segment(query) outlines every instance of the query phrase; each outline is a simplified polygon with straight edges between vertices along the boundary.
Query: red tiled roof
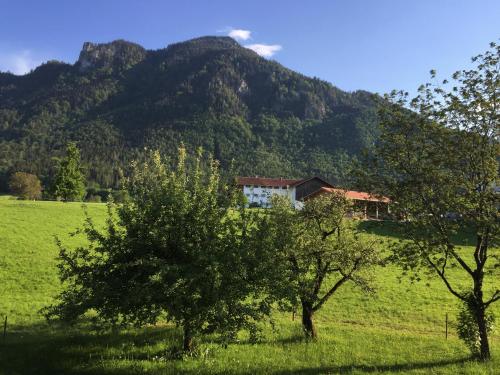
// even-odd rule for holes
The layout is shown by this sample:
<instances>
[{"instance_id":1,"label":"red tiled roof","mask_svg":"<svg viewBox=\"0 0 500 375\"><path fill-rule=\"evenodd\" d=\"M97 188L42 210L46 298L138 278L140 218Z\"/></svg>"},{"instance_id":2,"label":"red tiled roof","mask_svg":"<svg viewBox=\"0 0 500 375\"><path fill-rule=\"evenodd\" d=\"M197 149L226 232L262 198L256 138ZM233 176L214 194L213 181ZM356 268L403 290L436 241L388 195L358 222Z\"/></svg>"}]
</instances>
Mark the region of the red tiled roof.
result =
<instances>
[{"instance_id":1,"label":"red tiled roof","mask_svg":"<svg viewBox=\"0 0 500 375\"><path fill-rule=\"evenodd\" d=\"M266 186L280 187L287 186L292 186L304 180L299 179L292 179L276 178L254 177L238 177L237 180L238 185L243 186L243 185Z\"/></svg>"},{"instance_id":2,"label":"red tiled roof","mask_svg":"<svg viewBox=\"0 0 500 375\"><path fill-rule=\"evenodd\" d=\"M347 190L332 188L323 187L305 198L308 199L323 193L339 193L344 194L346 198L354 200L368 201L389 203L390 199L386 197L382 196L376 196L367 192L363 192Z\"/></svg>"}]
</instances>

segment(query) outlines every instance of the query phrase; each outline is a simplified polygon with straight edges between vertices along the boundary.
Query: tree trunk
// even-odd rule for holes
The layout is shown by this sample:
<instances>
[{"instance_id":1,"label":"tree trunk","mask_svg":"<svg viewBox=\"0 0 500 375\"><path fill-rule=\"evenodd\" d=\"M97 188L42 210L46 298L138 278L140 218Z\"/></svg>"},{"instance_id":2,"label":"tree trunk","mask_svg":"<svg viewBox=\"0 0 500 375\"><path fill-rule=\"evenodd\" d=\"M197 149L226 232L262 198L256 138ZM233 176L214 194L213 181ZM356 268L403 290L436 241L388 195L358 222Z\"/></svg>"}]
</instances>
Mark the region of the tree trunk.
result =
<instances>
[{"instance_id":1,"label":"tree trunk","mask_svg":"<svg viewBox=\"0 0 500 375\"><path fill-rule=\"evenodd\" d=\"M193 339L191 330L189 326L188 325L184 325L184 331L183 346L183 350L186 352L191 352L193 348Z\"/></svg>"},{"instance_id":2,"label":"tree trunk","mask_svg":"<svg viewBox=\"0 0 500 375\"><path fill-rule=\"evenodd\" d=\"M488 339L487 324L486 320L485 311L483 307L479 307L481 308L477 308L476 315L476 319L478 327L480 342L480 348L479 359L482 361L486 361L491 358Z\"/></svg>"},{"instance_id":3,"label":"tree trunk","mask_svg":"<svg viewBox=\"0 0 500 375\"><path fill-rule=\"evenodd\" d=\"M302 302L302 323L304 331L306 338L310 338L314 339L317 338L317 334L316 329L314 325L313 318L313 313L312 304L308 302Z\"/></svg>"},{"instance_id":4,"label":"tree trunk","mask_svg":"<svg viewBox=\"0 0 500 375\"><path fill-rule=\"evenodd\" d=\"M479 334L479 342L480 346L479 359L482 361L486 361L491 358L488 339L488 335L485 306L483 300L483 289L482 291L484 274L482 269L478 269L474 274L474 305L473 307ZM481 242L481 238L477 241Z\"/></svg>"}]
</instances>

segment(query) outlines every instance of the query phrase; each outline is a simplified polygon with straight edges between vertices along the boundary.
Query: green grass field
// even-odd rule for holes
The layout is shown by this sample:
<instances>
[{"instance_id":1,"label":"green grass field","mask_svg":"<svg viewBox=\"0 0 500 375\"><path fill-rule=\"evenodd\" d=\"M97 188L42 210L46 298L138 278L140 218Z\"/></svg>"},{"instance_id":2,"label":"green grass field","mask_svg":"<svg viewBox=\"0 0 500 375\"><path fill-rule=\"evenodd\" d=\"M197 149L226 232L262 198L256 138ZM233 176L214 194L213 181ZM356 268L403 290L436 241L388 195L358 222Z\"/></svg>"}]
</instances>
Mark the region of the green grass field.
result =
<instances>
[{"instance_id":1,"label":"green grass field","mask_svg":"<svg viewBox=\"0 0 500 375\"><path fill-rule=\"evenodd\" d=\"M201 357L178 360L166 360L161 358L167 349L179 343L181 332L169 324L117 332L96 333L82 328L48 327L38 310L50 303L60 288L57 276L57 251L53 235L58 235L67 244L76 245L84 239L67 235L82 224L84 214L80 204L74 203L15 201L0 197L0 319L8 315L8 330L4 340L0 335L0 374L222 374L307 374L328 373L371 374L375 373L450 374L500 374L500 336L498 330L491 338L493 361L487 364L480 364L469 360L468 349L457 339L455 331L451 326L449 337L445 340L445 313L454 323L457 302L437 279L412 285L408 280L398 281L399 270L393 267L380 268L377 272L377 294L368 296L349 286L344 287L316 316L319 338L315 343L302 340L299 320L292 321L291 314L275 314L275 326L265 323L265 336L259 344L248 343L243 336L240 342L224 348L217 343L215 337L200 338ZM87 204L88 211L97 223L102 223L107 215L104 204ZM380 236L390 241L392 232L386 223L369 229L371 236ZM500 320L500 302L492 308ZM495 285L488 285L490 289L500 284L497 271Z\"/></svg>"}]
</instances>

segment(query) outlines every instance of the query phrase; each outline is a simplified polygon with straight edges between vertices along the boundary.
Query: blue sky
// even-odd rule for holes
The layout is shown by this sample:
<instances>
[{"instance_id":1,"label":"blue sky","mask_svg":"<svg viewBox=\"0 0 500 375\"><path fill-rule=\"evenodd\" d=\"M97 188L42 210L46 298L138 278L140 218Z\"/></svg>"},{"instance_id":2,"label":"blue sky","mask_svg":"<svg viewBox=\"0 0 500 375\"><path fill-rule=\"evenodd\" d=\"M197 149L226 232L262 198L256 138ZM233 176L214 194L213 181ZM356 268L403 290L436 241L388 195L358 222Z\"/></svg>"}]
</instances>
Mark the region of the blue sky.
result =
<instances>
[{"instance_id":1,"label":"blue sky","mask_svg":"<svg viewBox=\"0 0 500 375\"><path fill-rule=\"evenodd\" d=\"M345 90L363 89L383 93L395 88L414 91L419 84L428 80L429 69L436 68L440 76L446 76L458 69L467 67L470 57L486 50L490 41L497 41L500 36L500 0L319 0L313 1L293 0L211 1L109 0L48 0L42 1L0 0L0 71L8 70L20 74L49 59L54 59L74 63L84 41L106 42L116 39L124 39L139 43L149 49L162 48L171 43L205 35L226 35L232 30L244 30L232 34L244 45L250 45L286 66L301 73L326 80Z\"/></svg>"}]
</instances>

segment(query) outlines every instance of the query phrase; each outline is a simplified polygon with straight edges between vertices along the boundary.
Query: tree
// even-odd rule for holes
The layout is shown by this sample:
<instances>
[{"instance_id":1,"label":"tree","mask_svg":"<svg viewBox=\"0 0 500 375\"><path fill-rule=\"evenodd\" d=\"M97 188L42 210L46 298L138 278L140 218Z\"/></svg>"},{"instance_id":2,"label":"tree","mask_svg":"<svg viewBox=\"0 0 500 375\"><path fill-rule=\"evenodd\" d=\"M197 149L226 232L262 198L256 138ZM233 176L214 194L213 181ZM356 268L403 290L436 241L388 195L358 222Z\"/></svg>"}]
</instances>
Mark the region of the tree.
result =
<instances>
[{"instance_id":1,"label":"tree","mask_svg":"<svg viewBox=\"0 0 500 375\"><path fill-rule=\"evenodd\" d=\"M500 298L500 289L493 290L498 279L493 270L499 266L499 254L492 249L498 245L500 196L496 190L499 185L498 175L500 150L499 141L499 47L492 43L491 50L474 58L475 68L454 73L452 88L447 80L438 85L428 84L421 87L419 95L409 102L407 93L393 92L381 111L382 135L377 147L376 158L379 173L376 180L385 193L391 195L395 203L390 208L395 214L409 219L402 227L407 240L395 247L394 260L416 276L424 269L429 270L441 279L449 291L462 302L475 322L473 333L479 337L479 344L472 350L482 361L490 358L488 336L489 316L487 309ZM449 272L451 268L457 268L470 280L467 288L462 289L453 274ZM471 247L462 248L456 244L456 237L468 233ZM462 312L462 321L467 320Z\"/></svg>"},{"instance_id":2,"label":"tree","mask_svg":"<svg viewBox=\"0 0 500 375\"><path fill-rule=\"evenodd\" d=\"M15 172L11 177L9 183L9 187L11 192L16 196L22 199L28 199L33 200L40 199L42 195L42 188L41 183L37 176L28 173L20 172Z\"/></svg>"},{"instance_id":3,"label":"tree","mask_svg":"<svg viewBox=\"0 0 500 375\"><path fill-rule=\"evenodd\" d=\"M72 142L67 144L66 155L59 163L58 169L53 184L53 194L55 197L64 201L81 201L85 195L85 179L81 165L80 158L80 152L76 144Z\"/></svg>"},{"instance_id":4,"label":"tree","mask_svg":"<svg viewBox=\"0 0 500 375\"><path fill-rule=\"evenodd\" d=\"M262 288L258 255L246 244L253 243L247 239L253 234L252 213L244 209L243 196L237 187L221 182L217 163L210 159L205 164L200 151L194 161L186 157L186 150L181 146L176 166L172 169L156 152L151 160L133 166L132 175L125 185L128 195L124 203L110 212L106 230L101 234L89 219L84 230L91 244L71 251L60 245L60 264L61 278L66 284L66 289L60 294L58 303L46 310L47 317L73 322L90 310L97 311L97 320L114 324L151 324L165 318L181 326L184 333L183 348L187 351L193 350L193 337L202 332L218 332L231 339L239 329L246 328L255 333L254 322L270 310L265 298L260 297Z\"/></svg>"},{"instance_id":5,"label":"tree","mask_svg":"<svg viewBox=\"0 0 500 375\"><path fill-rule=\"evenodd\" d=\"M368 243L362 240L346 217L351 203L341 194L332 193L326 196L322 196L306 201L302 210L296 210L285 197L272 197L272 205L260 226L261 245L270 249L267 253L275 267L271 282L275 285L274 292L278 292L281 297L286 297L293 306L300 304L302 308L302 324L306 338L317 338L317 333L312 317L332 296L341 286L350 281L365 291L370 291L371 277L370 268L379 262L379 256L375 243Z\"/></svg>"}]
</instances>

